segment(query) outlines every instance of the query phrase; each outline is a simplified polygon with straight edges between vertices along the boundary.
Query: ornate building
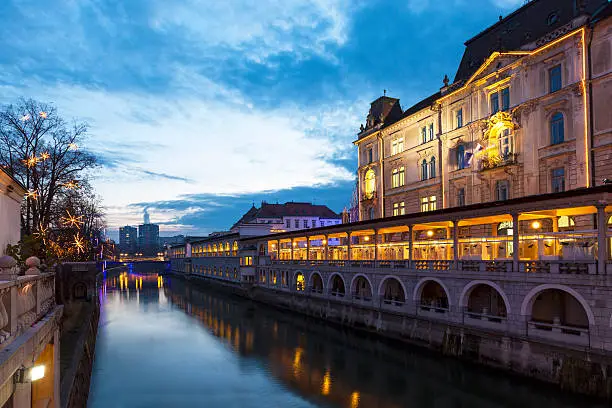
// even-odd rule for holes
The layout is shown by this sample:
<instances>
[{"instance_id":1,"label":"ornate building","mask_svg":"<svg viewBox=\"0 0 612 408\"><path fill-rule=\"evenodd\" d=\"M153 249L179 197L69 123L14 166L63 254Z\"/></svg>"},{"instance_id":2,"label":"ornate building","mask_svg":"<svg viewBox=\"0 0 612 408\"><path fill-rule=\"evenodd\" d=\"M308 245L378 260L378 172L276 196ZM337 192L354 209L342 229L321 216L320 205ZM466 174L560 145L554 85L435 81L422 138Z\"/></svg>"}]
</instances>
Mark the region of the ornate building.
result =
<instances>
[{"instance_id":1,"label":"ornate building","mask_svg":"<svg viewBox=\"0 0 612 408\"><path fill-rule=\"evenodd\" d=\"M452 84L445 76L443 88L404 111L397 99L384 96L372 102L366 123L358 135L359 164L358 168L360 219L364 220L521 197L599 185L607 177L612 178L610 159L612 136L612 117L610 113L612 77L612 40L609 2L605 0L536 0L530 2L466 42L464 54Z\"/></svg>"}]
</instances>

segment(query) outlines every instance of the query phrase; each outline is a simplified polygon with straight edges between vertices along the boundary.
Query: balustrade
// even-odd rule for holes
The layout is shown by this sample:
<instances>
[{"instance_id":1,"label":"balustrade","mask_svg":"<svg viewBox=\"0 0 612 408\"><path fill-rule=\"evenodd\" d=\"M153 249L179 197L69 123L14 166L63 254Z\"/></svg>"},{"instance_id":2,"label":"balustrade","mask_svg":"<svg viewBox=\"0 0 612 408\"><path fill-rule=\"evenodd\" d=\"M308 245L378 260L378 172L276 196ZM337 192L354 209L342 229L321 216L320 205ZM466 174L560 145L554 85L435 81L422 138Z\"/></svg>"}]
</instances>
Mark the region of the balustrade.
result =
<instances>
[{"instance_id":1,"label":"balustrade","mask_svg":"<svg viewBox=\"0 0 612 408\"><path fill-rule=\"evenodd\" d=\"M19 276L14 279L6 281L0 281L0 345L6 344L10 340L16 337L46 315L55 306L55 279L54 274L48 273L34 276Z\"/></svg>"}]
</instances>

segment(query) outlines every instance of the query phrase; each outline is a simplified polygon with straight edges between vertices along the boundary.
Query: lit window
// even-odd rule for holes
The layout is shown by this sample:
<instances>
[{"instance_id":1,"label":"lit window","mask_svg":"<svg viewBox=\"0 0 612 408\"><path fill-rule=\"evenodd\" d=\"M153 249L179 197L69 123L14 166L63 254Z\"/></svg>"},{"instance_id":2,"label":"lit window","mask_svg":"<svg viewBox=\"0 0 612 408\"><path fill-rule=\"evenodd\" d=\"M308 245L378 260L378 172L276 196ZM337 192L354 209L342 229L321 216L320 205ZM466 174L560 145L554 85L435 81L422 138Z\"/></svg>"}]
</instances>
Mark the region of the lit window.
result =
<instances>
[{"instance_id":1,"label":"lit window","mask_svg":"<svg viewBox=\"0 0 612 408\"><path fill-rule=\"evenodd\" d=\"M393 216L404 215L405 215L405 203L403 202L398 202L393 204Z\"/></svg>"},{"instance_id":2,"label":"lit window","mask_svg":"<svg viewBox=\"0 0 612 408\"><path fill-rule=\"evenodd\" d=\"M456 111L456 128L461 128L463 125L463 112L462 108L461 108Z\"/></svg>"},{"instance_id":3,"label":"lit window","mask_svg":"<svg viewBox=\"0 0 612 408\"><path fill-rule=\"evenodd\" d=\"M564 168L556 168L552 170L551 175L552 192L556 193L557 192L561 192L565 191L565 173Z\"/></svg>"},{"instance_id":4,"label":"lit window","mask_svg":"<svg viewBox=\"0 0 612 408\"><path fill-rule=\"evenodd\" d=\"M405 183L405 169L403 165L402 167L398 168L392 170L392 188L396 188L404 185Z\"/></svg>"},{"instance_id":5,"label":"lit window","mask_svg":"<svg viewBox=\"0 0 612 408\"><path fill-rule=\"evenodd\" d=\"M456 155L457 169L463 169L466 167L465 164L465 146L463 145L458 145L455 152Z\"/></svg>"},{"instance_id":6,"label":"lit window","mask_svg":"<svg viewBox=\"0 0 612 408\"><path fill-rule=\"evenodd\" d=\"M430 125L429 123L429 139L430 141L434 139L434 126L432 122Z\"/></svg>"},{"instance_id":7,"label":"lit window","mask_svg":"<svg viewBox=\"0 0 612 408\"><path fill-rule=\"evenodd\" d=\"M457 194L457 206L465 206L465 189L463 188L459 188Z\"/></svg>"},{"instance_id":8,"label":"lit window","mask_svg":"<svg viewBox=\"0 0 612 408\"><path fill-rule=\"evenodd\" d=\"M505 111L509 110L510 104L510 99L509 88L505 88L501 90L501 94L502 110Z\"/></svg>"},{"instance_id":9,"label":"lit window","mask_svg":"<svg viewBox=\"0 0 612 408\"><path fill-rule=\"evenodd\" d=\"M430 161L429 176L431 178L435 178L436 176L436 162L435 157L432 157Z\"/></svg>"},{"instance_id":10,"label":"lit window","mask_svg":"<svg viewBox=\"0 0 612 408\"><path fill-rule=\"evenodd\" d=\"M509 198L509 184L507 180L499 180L496 182L495 193L495 198L497 201L501 201L508 200Z\"/></svg>"},{"instance_id":11,"label":"lit window","mask_svg":"<svg viewBox=\"0 0 612 408\"><path fill-rule=\"evenodd\" d=\"M437 200L436 196L430 196L429 199L429 211L433 211L437 210Z\"/></svg>"},{"instance_id":12,"label":"lit window","mask_svg":"<svg viewBox=\"0 0 612 408\"><path fill-rule=\"evenodd\" d=\"M373 198L375 191L376 179L374 171L371 169L366 172L364 183L364 187L365 197L366 198L368 199Z\"/></svg>"},{"instance_id":13,"label":"lit window","mask_svg":"<svg viewBox=\"0 0 612 408\"><path fill-rule=\"evenodd\" d=\"M392 150L391 154L394 155L401 153L404 149L403 146L403 142L404 142L403 138L404 137L393 140L392 145Z\"/></svg>"},{"instance_id":14,"label":"lit window","mask_svg":"<svg viewBox=\"0 0 612 408\"><path fill-rule=\"evenodd\" d=\"M496 92L490 94L490 103L491 115L493 115L499 111L499 104L498 93Z\"/></svg>"},{"instance_id":15,"label":"lit window","mask_svg":"<svg viewBox=\"0 0 612 408\"><path fill-rule=\"evenodd\" d=\"M421 212L427 212L429 209L429 201L428 197L424 197L422 198L421 199Z\"/></svg>"},{"instance_id":16,"label":"lit window","mask_svg":"<svg viewBox=\"0 0 612 408\"><path fill-rule=\"evenodd\" d=\"M564 142L564 119L562 113L558 112L552 116L550 122L551 144L558 144Z\"/></svg>"},{"instance_id":17,"label":"lit window","mask_svg":"<svg viewBox=\"0 0 612 408\"><path fill-rule=\"evenodd\" d=\"M421 164L421 180L427 180L428 178L428 164L426 159L423 159L422 163Z\"/></svg>"},{"instance_id":18,"label":"lit window","mask_svg":"<svg viewBox=\"0 0 612 408\"><path fill-rule=\"evenodd\" d=\"M513 153L513 134L510 129L507 128L502 130L499 136L498 145L498 151L499 155L505 160L509 159L511 154Z\"/></svg>"},{"instance_id":19,"label":"lit window","mask_svg":"<svg viewBox=\"0 0 612 408\"><path fill-rule=\"evenodd\" d=\"M549 91L550 93L555 92L561 89L562 87L561 69L561 65L557 65L549 69Z\"/></svg>"}]
</instances>

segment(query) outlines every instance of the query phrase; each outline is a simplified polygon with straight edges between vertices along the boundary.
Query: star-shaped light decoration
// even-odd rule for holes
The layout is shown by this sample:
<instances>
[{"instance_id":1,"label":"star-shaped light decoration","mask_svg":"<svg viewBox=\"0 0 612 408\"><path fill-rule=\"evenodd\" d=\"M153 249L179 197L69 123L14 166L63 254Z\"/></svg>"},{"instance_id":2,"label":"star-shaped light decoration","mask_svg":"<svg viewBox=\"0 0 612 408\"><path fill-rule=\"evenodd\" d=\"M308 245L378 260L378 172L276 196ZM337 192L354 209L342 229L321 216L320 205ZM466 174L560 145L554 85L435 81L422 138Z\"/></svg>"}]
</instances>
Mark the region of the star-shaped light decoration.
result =
<instances>
[{"instance_id":1,"label":"star-shaped light decoration","mask_svg":"<svg viewBox=\"0 0 612 408\"><path fill-rule=\"evenodd\" d=\"M47 244L47 237L48 227L44 227L41 223L39 223L37 231L33 234L35 238L43 239L42 240L45 245Z\"/></svg>"},{"instance_id":2,"label":"star-shaped light decoration","mask_svg":"<svg viewBox=\"0 0 612 408\"><path fill-rule=\"evenodd\" d=\"M80 187L77 181L75 180L71 180L71 181L64 183L63 186L68 189L76 189Z\"/></svg>"},{"instance_id":3,"label":"star-shaped light decoration","mask_svg":"<svg viewBox=\"0 0 612 408\"><path fill-rule=\"evenodd\" d=\"M46 119L48 115L46 112L42 111L39 114L40 117L44 119Z\"/></svg>"},{"instance_id":4,"label":"star-shaped light decoration","mask_svg":"<svg viewBox=\"0 0 612 408\"><path fill-rule=\"evenodd\" d=\"M35 200L38 198L38 194L37 190L28 190L25 195L28 199L32 199Z\"/></svg>"},{"instance_id":5,"label":"star-shaped light decoration","mask_svg":"<svg viewBox=\"0 0 612 408\"><path fill-rule=\"evenodd\" d=\"M78 232L74 239L73 243L73 247L77 250L77 253L84 252L84 242L82 238Z\"/></svg>"},{"instance_id":6,"label":"star-shaped light decoration","mask_svg":"<svg viewBox=\"0 0 612 408\"><path fill-rule=\"evenodd\" d=\"M34 167L39 161L39 158L33 155L33 156L30 157L22 161L28 168Z\"/></svg>"},{"instance_id":7,"label":"star-shaped light decoration","mask_svg":"<svg viewBox=\"0 0 612 408\"><path fill-rule=\"evenodd\" d=\"M31 118L29 114L24 114L26 115L21 116L20 120L23 122L25 122L29 120Z\"/></svg>"},{"instance_id":8,"label":"star-shaped light decoration","mask_svg":"<svg viewBox=\"0 0 612 408\"><path fill-rule=\"evenodd\" d=\"M40 160L44 161L45 160L49 159L50 158L50 154L47 152L42 152L40 156Z\"/></svg>"},{"instance_id":9,"label":"star-shaped light decoration","mask_svg":"<svg viewBox=\"0 0 612 408\"><path fill-rule=\"evenodd\" d=\"M61 218L65 226L71 226L78 227L83 224L82 220L83 216L79 216L73 215L67 210L66 211L67 216Z\"/></svg>"},{"instance_id":10,"label":"star-shaped light decoration","mask_svg":"<svg viewBox=\"0 0 612 408\"><path fill-rule=\"evenodd\" d=\"M75 151L78 149L78 145L75 143L70 143L68 146L69 149Z\"/></svg>"}]
</instances>

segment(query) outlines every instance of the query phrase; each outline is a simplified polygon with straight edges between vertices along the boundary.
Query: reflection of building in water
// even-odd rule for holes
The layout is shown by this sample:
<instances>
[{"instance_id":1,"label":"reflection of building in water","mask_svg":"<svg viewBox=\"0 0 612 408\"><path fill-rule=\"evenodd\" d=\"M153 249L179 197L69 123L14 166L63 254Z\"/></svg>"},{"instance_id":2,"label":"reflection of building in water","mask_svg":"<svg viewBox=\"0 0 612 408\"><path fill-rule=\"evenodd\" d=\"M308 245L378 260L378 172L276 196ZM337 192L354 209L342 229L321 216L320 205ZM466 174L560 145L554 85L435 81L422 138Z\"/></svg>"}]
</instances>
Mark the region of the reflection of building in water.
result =
<instances>
[{"instance_id":1,"label":"reflection of building in water","mask_svg":"<svg viewBox=\"0 0 612 408\"><path fill-rule=\"evenodd\" d=\"M488 408L492 404L478 396L483 388L491 391L491 399L504 400L511 396L533 402L536 397L508 383L498 384L495 378L478 372L468 373L455 362L434 360L396 349L391 346L361 338L356 335L300 318L293 318L272 309L254 309L245 301L217 294L186 285L181 280L173 280L164 289L171 303L195 317L207 327L213 335L244 356L258 358L268 365L271 373L308 399L323 400L341 407L400 407L413 406L414 401L434 401L440 406L455 406L458 400L466 406Z\"/></svg>"}]
</instances>

